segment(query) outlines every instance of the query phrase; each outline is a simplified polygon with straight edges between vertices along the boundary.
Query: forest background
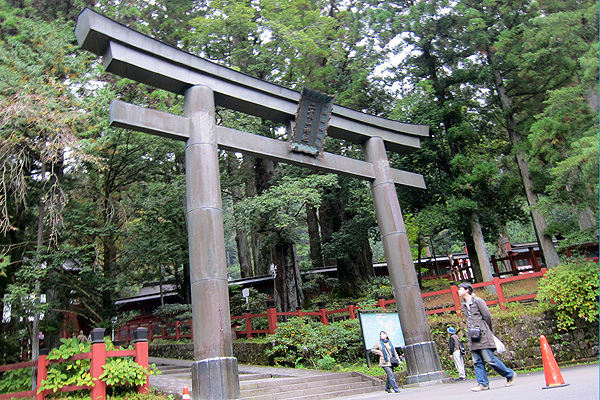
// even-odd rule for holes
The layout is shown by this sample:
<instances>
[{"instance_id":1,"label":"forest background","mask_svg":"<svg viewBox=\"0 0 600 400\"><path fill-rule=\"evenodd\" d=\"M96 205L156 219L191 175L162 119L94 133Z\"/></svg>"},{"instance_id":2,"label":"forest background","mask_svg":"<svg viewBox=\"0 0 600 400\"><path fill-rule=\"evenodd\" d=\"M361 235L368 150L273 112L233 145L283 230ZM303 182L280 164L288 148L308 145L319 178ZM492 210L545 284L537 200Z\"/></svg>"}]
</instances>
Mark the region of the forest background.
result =
<instances>
[{"instance_id":1,"label":"forest background","mask_svg":"<svg viewBox=\"0 0 600 400\"><path fill-rule=\"evenodd\" d=\"M74 35L75 19L86 5L127 26L183 50L250 75L299 91L304 86L335 96L337 104L382 117L430 126L430 135L413 154L389 154L392 167L423 174L428 190L397 189L416 261L422 259L426 248L436 256L469 250L477 281L491 280L490 254L504 255L504 242L538 241L548 268L560 263L553 241L560 247L598 240L598 3L594 1L378 1L294 0L168 1L0 0L0 292L4 308L0 340L0 364L17 358L24 331L36 350L39 330L45 333L47 346L58 341L64 312L75 312L95 326L108 328L121 324L114 299L135 294L145 281L174 282L182 299L189 302L189 273L185 211L184 144L108 126L108 104L115 99L182 115L184 98L106 73L95 56L78 49ZM337 265L336 291L343 296L359 296L362 284L373 279L373 261L384 261L368 183L340 176L315 174L296 167L222 151L220 160L229 270L232 278L270 274L270 265L278 267L276 302L281 311L307 304L299 271ZM220 108L218 124L285 141L285 130L276 124ZM328 137L325 150L362 160L361 148Z\"/></svg>"}]
</instances>

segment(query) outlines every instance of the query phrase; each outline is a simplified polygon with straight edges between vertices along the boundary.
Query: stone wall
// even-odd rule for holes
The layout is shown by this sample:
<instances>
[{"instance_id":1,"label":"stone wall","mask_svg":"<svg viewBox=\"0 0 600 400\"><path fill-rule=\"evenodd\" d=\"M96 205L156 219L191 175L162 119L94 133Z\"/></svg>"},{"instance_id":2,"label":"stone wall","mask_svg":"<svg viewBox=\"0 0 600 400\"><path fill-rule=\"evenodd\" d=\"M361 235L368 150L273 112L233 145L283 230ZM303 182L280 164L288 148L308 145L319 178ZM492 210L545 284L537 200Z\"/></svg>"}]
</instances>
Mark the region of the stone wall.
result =
<instances>
[{"instance_id":1,"label":"stone wall","mask_svg":"<svg viewBox=\"0 0 600 400\"><path fill-rule=\"evenodd\" d=\"M242 364L261 365L269 365L269 361L266 355L266 349L271 345L268 343L234 342L233 347L234 356L238 359L238 362ZM149 346L149 356L154 357L173 358L180 359L193 360L193 344L166 344L152 345Z\"/></svg>"},{"instance_id":2,"label":"stone wall","mask_svg":"<svg viewBox=\"0 0 600 400\"><path fill-rule=\"evenodd\" d=\"M598 359L599 351L599 327L597 323L590 323L582 320L576 321L576 329L566 332L558 332L555 316L549 313L534 315L512 315L493 318L493 329L495 334L505 344L507 351L499 356L508 367L518 369L522 368L539 367L543 365L541 354L540 335L545 335L558 363ZM455 370L454 365L448 352L448 338L447 327L451 325L459 330L458 335L466 346L464 334L466 327L465 321L457 317L452 320L437 321L430 324L432 335L437 344L443 368L452 375ZM472 361L468 351L464 357L467 368L472 368Z\"/></svg>"},{"instance_id":3,"label":"stone wall","mask_svg":"<svg viewBox=\"0 0 600 400\"><path fill-rule=\"evenodd\" d=\"M568 332L558 332L554 316L549 313L537 315L512 315L493 318L493 329L496 334L506 345L507 351L500 356L507 366L518 369L523 368L542 366L541 350L539 339L540 335L545 335L558 362L565 363L580 360L598 359L599 351L599 327L597 323L589 323L581 320L576 322L576 329ZM447 327L451 325L458 329L459 337L464 341L465 320L455 315L444 318L434 318L430 323L432 338L437 344L442 366L450 375L454 375L454 365L448 352L448 335L446 331ZM269 361L264 351L271 345L267 343L233 342L233 351L240 364L268 365ZM150 356L193 360L193 344L182 344L180 345L150 345ZM472 370L472 362L468 352L465 358L466 366Z\"/></svg>"}]
</instances>

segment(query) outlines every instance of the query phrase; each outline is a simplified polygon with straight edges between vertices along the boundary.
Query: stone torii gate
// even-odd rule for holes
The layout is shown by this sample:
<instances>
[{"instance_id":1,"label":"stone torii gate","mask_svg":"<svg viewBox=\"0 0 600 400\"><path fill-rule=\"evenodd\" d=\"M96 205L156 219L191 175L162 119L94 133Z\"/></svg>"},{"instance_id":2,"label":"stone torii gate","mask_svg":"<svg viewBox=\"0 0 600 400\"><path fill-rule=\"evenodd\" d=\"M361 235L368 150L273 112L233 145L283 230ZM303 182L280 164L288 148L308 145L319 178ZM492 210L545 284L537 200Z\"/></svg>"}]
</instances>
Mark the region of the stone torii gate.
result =
<instances>
[{"instance_id":1,"label":"stone torii gate","mask_svg":"<svg viewBox=\"0 0 600 400\"><path fill-rule=\"evenodd\" d=\"M428 126L408 124L373 116L334 105L327 135L362 145L365 162L325 152L317 157L289 151L289 143L215 125L215 105L291 126L301 97L299 93L246 75L187 53L132 30L89 9L85 9L79 16L75 31L79 46L100 56L107 71L159 88L185 96L185 116L178 116L117 101L111 104L110 115L111 125L157 135L186 142L186 169L187 211L194 339L194 362L192 368L192 399L240 399L237 359L233 358L218 157L218 149L229 150L324 171L342 174L369 181L389 272L406 345L405 351L410 383L423 384L439 383L444 377L435 344L431 338L395 185L425 189L425 183L421 175L390 168L386 150L406 153L420 147L420 138L428 135Z\"/></svg>"}]
</instances>

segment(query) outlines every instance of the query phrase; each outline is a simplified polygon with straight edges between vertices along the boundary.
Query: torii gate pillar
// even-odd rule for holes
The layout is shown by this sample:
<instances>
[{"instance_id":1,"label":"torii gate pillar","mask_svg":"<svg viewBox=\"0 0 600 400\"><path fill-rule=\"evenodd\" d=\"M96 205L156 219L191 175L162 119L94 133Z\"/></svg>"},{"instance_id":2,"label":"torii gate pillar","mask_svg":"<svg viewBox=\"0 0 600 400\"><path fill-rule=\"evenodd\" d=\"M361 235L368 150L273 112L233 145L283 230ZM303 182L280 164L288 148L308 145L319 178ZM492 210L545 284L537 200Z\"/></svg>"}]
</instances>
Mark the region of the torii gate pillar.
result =
<instances>
[{"instance_id":1,"label":"torii gate pillar","mask_svg":"<svg viewBox=\"0 0 600 400\"><path fill-rule=\"evenodd\" d=\"M372 137L363 144L363 151L366 161L373 163L375 178L371 183L371 189L376 216L381 236L389 273L406 346L404 352L407 362L408 375L407 384L428 385L439 383L446 377L440 363L435 342L431 340L428 323L418 281L415 272L407 234L394 182L391 177L391 170L384 142L381 137Z\"/></svg>"},{"instance_id":2,"label":"torii gate pillar","mask_svg":"<svg viewBox=\"0 0 600 400\"><path fill-rule=\"evenodd\" d=\"M192 399L240 399L240 392L237 359L233 356L226 260L217 140L215 126L215 108L213 91L205 86L194 86L185 91L185 115L189 120L189 137L185 151L186 167L187 217L193 318L194 348L194 362L192 366Z\"/></svg>"}]
</instances>

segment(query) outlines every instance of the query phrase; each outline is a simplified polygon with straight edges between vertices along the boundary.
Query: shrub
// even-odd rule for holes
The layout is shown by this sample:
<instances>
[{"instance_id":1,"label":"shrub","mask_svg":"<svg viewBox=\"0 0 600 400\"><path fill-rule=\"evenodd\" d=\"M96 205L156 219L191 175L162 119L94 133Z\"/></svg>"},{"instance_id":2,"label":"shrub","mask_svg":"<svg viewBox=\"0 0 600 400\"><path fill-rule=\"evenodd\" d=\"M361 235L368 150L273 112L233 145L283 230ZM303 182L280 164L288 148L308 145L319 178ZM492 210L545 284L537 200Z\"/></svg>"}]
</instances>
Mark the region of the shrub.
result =
<instances>
[{"instance_id":1,"label":"shrub","mask_svg":"<svg viewBox=\"0 0 600 400\"><path fill-rule=\"evenodd\" d=\"M382 277L377 277L372 280L372 282L367 283L362 286L362 290L366 293L365 301L371 304L379 300L380 297L391 299L394 295L392 286L389 277L386 276Z\"/></svg>"},{"instance_id":2,"label":"shrub","mask_svg":"<svg viewBox=\"0 0 600 400\"><path fill-rule=\"evenodd\" d=\"M324 357L317 361L317 367L322 370L330 370L334 369L334 368L337 363L335 359L333 357L329 356L324 356Z\"/></svg>"},{"instance_id":3,"label":"shrub","mask_svg":"<svg viewBox=\"0 0 600 400\"><path fill-rule=\"evenodd\" d=\"M164 323L169 324L175 322L176 320L183 321L188 321L192 315L191 304L165 304L158 307L152 314L160 318Z\"/></svg>"},{"instance_id":4,"label":"shrub","mask_svg":"<svg viewBox=\"0 0 600 400\"><path fill-rule=\"evenodd\" d=\"M0 394L16 392L29 390L31 385L31 368L21 368L23 369L11 370L0 374Z\"/></svg>"},{"instance_id":5,"label":"shrub","mask_svg":"<svg viewBox=\"0 0 600 400\"><path fill-rule=\"evenodd\" d=\"M326 357L331 357L336 363L357 361L361 354L361 338L358 320L349 320L332 323L328 326L306 318L299 318L295 317L283 323L279 324L276 333L270 337L273 347L266 353L271 357L276 365L292 367L304 366L314 368L319 366L319 362L324 363L328 362Z\"/></svg>"},{"instance_id":6,"label":"shrub","mask_svg":"<svg viewBox=\"0 0 600 400\"><path fill-rule=\"evenodd\" d=\"M599 310L598 306L599 298L598 264L591 262L568 262L549 270L539 284L538 299L542 310L551 310L555 312L557 317L557 323L559 330L569 330L575 328L575 320L579 318L591 322L597 322L599 318Z\"/></svg>"}]
</instances>

